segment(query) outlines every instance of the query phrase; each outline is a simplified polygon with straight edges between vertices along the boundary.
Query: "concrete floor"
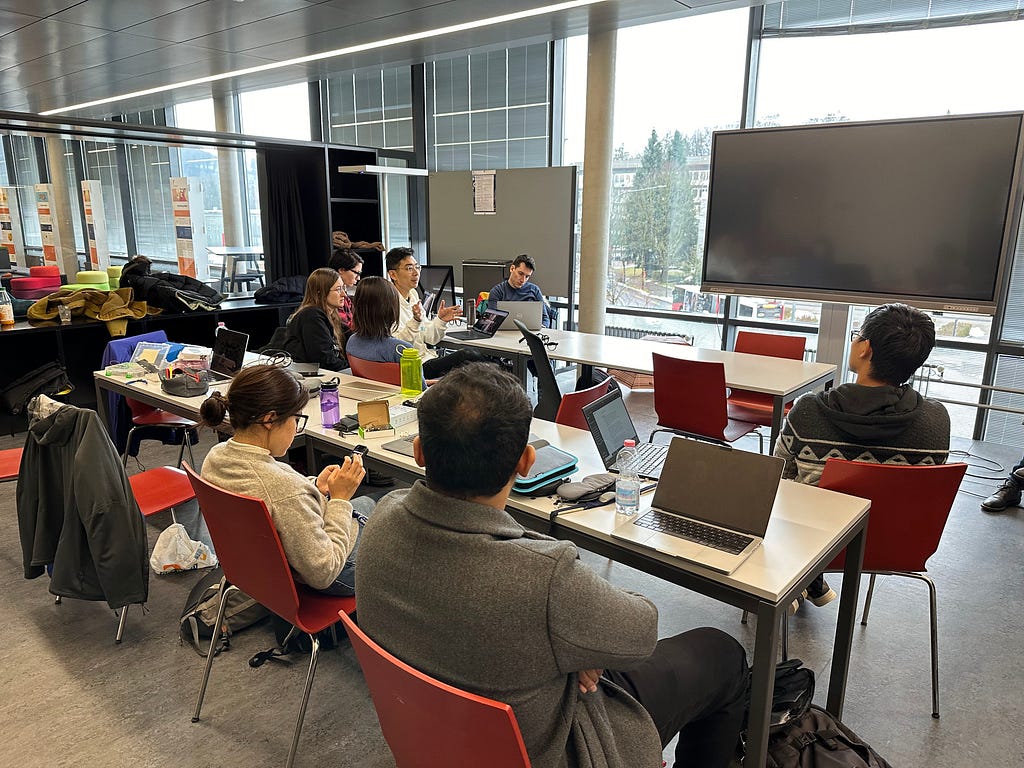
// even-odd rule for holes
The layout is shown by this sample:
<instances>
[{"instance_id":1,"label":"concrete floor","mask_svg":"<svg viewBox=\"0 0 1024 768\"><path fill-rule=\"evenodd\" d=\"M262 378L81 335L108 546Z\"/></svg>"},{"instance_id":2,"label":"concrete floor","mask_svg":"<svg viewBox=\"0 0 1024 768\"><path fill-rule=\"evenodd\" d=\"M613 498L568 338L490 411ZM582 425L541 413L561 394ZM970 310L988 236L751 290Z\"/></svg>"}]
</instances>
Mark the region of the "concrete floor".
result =
<instances>
[{"instance_id":1,"label":"concrete floor","mask_svg":"<svg viewBox=\"0 0 1024 768\"><path fill-rule=\"evenodd\" d=\"M0 611L0 715L3 737L0 765L26 768L89 765L167 768L285 764L308 656L249 669L248 657L274 644L270 628L260 624L233 637L231 650L216 659L201 723L190 722L204 660L178 641L178 616L198 573L152 577L147 611L131 608L123 645L113 643L118 618L103 604L67 600L56 606L46 589L46 578L24 581L16 520L15 483L0 484L0 516L9 523L0 530L0 575L5 596ZM1024 665L1017 651L1021 636L1024 594L1024 513L1018 508L996 516L979 512L978 502L998 480L966 478L941 545L929 566L938 586L942 719L931 719L926 586L910 579L880 578L868 626L856 630L844 721L898 768L1024 765L1023 704L1018 687L1024 680ZM347 644L321 655L296 765L382 767L395 765L381 734L354 655ZM752 650L754 625L742 626L738 611L584 552L584 560L612 582L648 595L659 606L662 637L701 625L719 626ZM807 604L791 621L790 651L818 673L818 703L824 703L838 600L819 610ZM1004 473L981 466L980 456L1010 467L1020 456L1020 448L962 443L973 452L971 474L995 479ZM627 399L643 437L651 427L650 394L634 393ZM151 464L175 461L175 451L147 442L141 455ZM150 547L170 518L149 520ZM2 436L0 449L20 445L23 437ZM207 433L196 459L213 443Z\"/></svg>"}]
</instances>

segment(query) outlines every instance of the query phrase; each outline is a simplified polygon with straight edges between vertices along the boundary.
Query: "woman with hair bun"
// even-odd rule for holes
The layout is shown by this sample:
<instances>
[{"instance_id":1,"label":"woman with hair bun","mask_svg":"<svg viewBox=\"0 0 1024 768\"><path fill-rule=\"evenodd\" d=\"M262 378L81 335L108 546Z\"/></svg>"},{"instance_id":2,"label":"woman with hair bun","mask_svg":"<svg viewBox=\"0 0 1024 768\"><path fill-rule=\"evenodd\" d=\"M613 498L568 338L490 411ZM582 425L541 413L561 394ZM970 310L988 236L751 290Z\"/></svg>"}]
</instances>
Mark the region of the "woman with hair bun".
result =
<instances>
[{"instance_id":1,"label":"woman with hair bun","mask_svg":"<svg viewBox=\"0 0 1024 768\"><path fill-rule=\"evenodd\" d=\"M227 415L234 432L232 438L211 448L203 464L201 477L226 491L262 498L266 503L288 561L298 580L317 590L333 595L348 596L355 594L355 553L361 528L375 503L365 496L350 501L365 475L360 455L345 458L341 465L329 465L316 477L304 477L288 465L275 459L285 454L295 438L305 427L306 417L303 412L309 398L307 390L289 371L269 364L244 367L231 382L227 397L216 391L200 405L202 422L216 428Z\"/></svg>"}]
</instances>

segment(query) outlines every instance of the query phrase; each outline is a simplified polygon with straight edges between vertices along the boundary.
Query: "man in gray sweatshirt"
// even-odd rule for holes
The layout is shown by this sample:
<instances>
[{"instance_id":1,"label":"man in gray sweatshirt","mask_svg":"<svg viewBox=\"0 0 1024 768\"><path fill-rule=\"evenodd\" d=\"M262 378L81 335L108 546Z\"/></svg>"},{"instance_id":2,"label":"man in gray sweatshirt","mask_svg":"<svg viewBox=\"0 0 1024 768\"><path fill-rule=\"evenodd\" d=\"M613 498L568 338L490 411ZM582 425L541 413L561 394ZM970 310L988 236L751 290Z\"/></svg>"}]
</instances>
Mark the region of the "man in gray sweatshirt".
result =
<instances>
[{"instance_id":1,"label":"man in gray sweatshirt","mask_svg":"<svg viewBox=\"0 0 1024 768\"><path fill-rule=\"evenodd\" d=\"M510 704L514 710L533 768L660 768L663 748L678 734L676 767L726 768L733 756L743 715L747 670L744 650L734 639L714 628L701 628L658 641L657 608L645 597L614 587L580 562L575 545L523 529L504 509L515 475L527 473L536 455L528 441L532 408L520 384L496 366L475 363L453 370L428 390L419 403L419 435L414 443L415 460L425 468L426 480L381 499L361 536L358 557L360 626L379 644L414 667L462 689Z\"/></svg>"}]
</instances>

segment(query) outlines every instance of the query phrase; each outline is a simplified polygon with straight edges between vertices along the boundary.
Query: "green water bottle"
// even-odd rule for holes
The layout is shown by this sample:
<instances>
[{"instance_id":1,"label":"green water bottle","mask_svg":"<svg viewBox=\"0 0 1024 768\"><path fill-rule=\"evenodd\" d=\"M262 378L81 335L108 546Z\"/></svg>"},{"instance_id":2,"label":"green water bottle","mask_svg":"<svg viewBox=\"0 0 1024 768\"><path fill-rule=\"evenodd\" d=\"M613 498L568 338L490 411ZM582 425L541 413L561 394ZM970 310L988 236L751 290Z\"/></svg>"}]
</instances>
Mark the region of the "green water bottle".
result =
<instances>
[{"instance_id":1,"label":"green water bottle","mask_svg":"<svg viewBox=\"0 0 1024 768\"><path fill-rule=\"evenodd\" d=\"M417 349L413 347L407 347L402 350L400 365L401 383L401 395L407 398L419 396L423 389L423 379L422 360Z\"/></svg>"}]
</instances>

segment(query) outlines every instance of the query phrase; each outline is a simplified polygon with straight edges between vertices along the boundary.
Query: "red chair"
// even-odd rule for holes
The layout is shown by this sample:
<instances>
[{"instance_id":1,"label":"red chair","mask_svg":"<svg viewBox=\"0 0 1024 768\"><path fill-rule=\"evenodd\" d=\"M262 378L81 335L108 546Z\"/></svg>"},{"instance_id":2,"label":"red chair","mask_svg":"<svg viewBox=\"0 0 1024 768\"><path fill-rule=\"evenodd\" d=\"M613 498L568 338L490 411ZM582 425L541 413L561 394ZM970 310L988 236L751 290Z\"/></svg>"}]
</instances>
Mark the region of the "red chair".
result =
<instances>
[{"instance_id":1,"label":"red chair","mask_svg":"<svg viewBox=\"0 0 1024 768\"><path fill-rule=\"evenodd\" d=\"M356 608L356 598L325 595L295 582L276 530L263 500L226 491L203 480L186 463L185 469L199 502L224 574L220 589L220 605L216 626L221 626L226 605L225 596L231 589L239 589L294 626L283 644L298 630L310 635L312 650L307 677L286 765L292 768L318 660L319 644L316 634L337 622L339 613L353 613ZM213 662L217 633L213 634L192 723L198 721Z\"/></svg>"},{"instance_id":2,"label":"red chair","mask_svg":"<svg viewBox=\"0 0 1024 768\"><path fill-rule=\"evenodd\" d=\"M963 463L929 466L884 465L828 458L818 487L869 499L871 506L862 571L871 575L861 623L866 625L876 577L880 574L908 577L925 581L929 587L930 611L933 718L939 718L937 620L935 584L925 573L927 560L937 549L951 508L967 468ZM845 562L845 550L828 566L827 570L842 570Z\"/></svg>"},{"instance_id":3,"label":"red chair","mask_svg":"<svg viewBox=\"0 0 1024 768\"><path fill-rule=\"evenodd\" d=\"M180 447L177 466L181 466L184 458L184 452L188 451L190 462L194 463L191 444L198 441L197 423L185 418L130 398L124 399L132 415L132 427L128 433L123 462L126 467L135 432L148 426L163 429L178 429L182 430ZM143 436L140 440L147 438Z\"/></svg>"},{"instance_id":4,"label":"red chair","mask_svg":"<svg viewBox=\"0 0 1024 768\"><path fill-rule=\"evenodd\" d=\"M365 677L384 736L394 757L397 768L446 768L450 766L487 766L491 768L530 768L530 762L514 713L509 705L466 692L437 680L411 667L382 648L364 633L343 611L341 617Z\"/></svg>"},{"instance_id":5,"label":"red chair","mask_svg":"<svg viewBox=\"0 0 1024 768\"><path fill-rule=\"evenodd\" d=\"M807 340L801 336L738 331L734 351L786 359L803 360ZM727 399L729 417L768 427L772 425L774 399L771 395L733 388ZM792 406L792 402L784 404L784 412L788 413Z\"/></svg>"},{"instance_id":6,"label":"red chair","mask_svg":"<svg viewBox=\"0 0 1024 768\"><path fill-rule=\"evenodd\" d=\"M5 482L17 479L19 471L23 449L19 448L0 450L0 482Z\"/></svg>"},{"instance_id":7,"label":"red chair","mask_svg":"<svg viewBox=\"0 0 1024 768\"><path fill-rule=\"evenodd\" d=\"M366 360L349 355L347 358L353 374L358 377L394 385L401 386L400 364L396 363L389 363Z\"/></svg>"},{"instance_id":8,"label":"red chair","mask_svg":"<svg viewBox=\"0 0 1024 768\"><path fill-rule=\"evenodd\" d=\"M555 423L573 427L587 431L588 426L582 411L583 407L592 403L610 391L610 387L616 387L617 383L610 377L589 388L569 393L563 395L555 418Z\"/></svg>"},{"instance_id":9,"label":"red chair","mask_svg":"<svg viewBox=\"0 0 1024 768\"><path fill-rule=\"evenodd\" d=\"M649 443L658 432L666 431L697 439L723 444L728 444L756 430L757 424L730 418L727 411L724 363L686 360L652 353L655 384L655 409L658 416L658 427L651 434ZM763 436L757 431L762 454L764 452Z\"/></svg>"}]
</instances>

